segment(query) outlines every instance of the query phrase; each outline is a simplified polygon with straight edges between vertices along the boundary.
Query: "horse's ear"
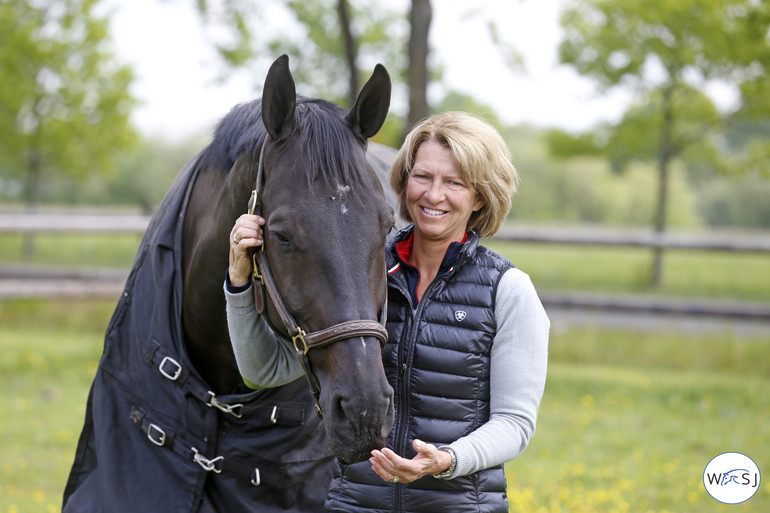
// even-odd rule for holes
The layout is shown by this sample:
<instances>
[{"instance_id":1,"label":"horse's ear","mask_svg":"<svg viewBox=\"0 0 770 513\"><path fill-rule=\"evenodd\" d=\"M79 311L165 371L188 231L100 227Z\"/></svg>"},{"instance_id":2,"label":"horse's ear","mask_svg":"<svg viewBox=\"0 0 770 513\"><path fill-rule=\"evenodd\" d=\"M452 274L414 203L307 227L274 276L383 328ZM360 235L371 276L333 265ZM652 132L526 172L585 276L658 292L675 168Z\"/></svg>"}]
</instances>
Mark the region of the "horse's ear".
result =
<instances>
[{"instance_id":1,"label":"horse's ear","mask_svg":"<svg viewBox=\"0 0 770 513\"><path fill-rule=\"evenodd\" d=\"M380 130L387 116L391 97L391 81L388 73L384 66L377 64L371 77L363 87L355 103L348 114L347 119L351 127L364 139L370 138Z\"/></svg>"},{"instance_id":2,"label":"horse's ear","mask_svg":"<svg viewBox=\"0 0 770 513\"><path fill-rule=\"evenodd\" d=\"M295 84L288 65L289 60L288 56L284 54L274 61L267 74L263 90L262 101L262 114L263 122L270 136L274 141L278 141L291 130L295 112L296 100L296 93Z\"/></svg>"}]
</instances>

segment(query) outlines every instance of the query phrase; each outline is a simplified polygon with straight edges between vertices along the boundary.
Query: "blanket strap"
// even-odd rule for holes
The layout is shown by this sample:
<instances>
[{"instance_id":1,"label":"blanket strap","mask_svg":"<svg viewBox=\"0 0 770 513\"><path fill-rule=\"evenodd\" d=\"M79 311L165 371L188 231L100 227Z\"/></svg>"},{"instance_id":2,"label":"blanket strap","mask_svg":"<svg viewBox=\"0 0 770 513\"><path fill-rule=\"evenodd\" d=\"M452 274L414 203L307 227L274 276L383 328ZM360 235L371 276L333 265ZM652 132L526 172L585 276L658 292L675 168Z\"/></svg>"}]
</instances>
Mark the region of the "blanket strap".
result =
<instances>
[{"instance_id":1,"label":"blanket strap","mask_svg":"<svg viewBox=\"0 0 770 513\"><path fill-rule=\"evenodd\" d=\"M201 454L194 444L185 440L171 430L150 419L146 412L132 405L130 412L130 419L147 437L150 442L159 447L168 448L184 459L196 463L205 471L221 474L248 481L252 486L259 486L263 485L275 487L287 482L288 477L273 465L263 460L259 459L257 466L231 457L219 456L208 458Z\"/></svg>"},{"instance_id":2,"label":"blanket strap","mask_svg":"<svg viewBox=\"0 0 770 513\"><path fill-rule=\"evenodd\" d=\"M191 395L203 402L206 406L215 408L236 418L242 418L244 411L248 409L248 414L251 419L256 417L261 427L273 425L299 425L304 423L305 409L285 404L275 404L256 407L245 406L241 403L230 404L217 397L195 373L191 372L180 363L180 359L174 355L163 351L160 344L153 339L148 345L145 351L145 359L149 366L155 367L162 376L181 387Z\"/></svg>"}]
</instances>

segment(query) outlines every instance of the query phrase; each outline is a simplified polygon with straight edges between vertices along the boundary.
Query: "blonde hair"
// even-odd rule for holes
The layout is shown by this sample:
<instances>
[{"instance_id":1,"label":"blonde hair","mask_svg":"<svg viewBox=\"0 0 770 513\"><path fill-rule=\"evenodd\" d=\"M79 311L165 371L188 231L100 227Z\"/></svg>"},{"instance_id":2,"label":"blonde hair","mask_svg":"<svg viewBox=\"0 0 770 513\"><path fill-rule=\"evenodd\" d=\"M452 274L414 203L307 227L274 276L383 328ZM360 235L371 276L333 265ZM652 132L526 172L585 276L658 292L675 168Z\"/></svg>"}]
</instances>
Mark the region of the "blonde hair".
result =
<instances>
[{"instance_id":1,"label":"blonde hair","mask_svg":"<svg viewBox=\"0 0 770 513\"><path fill-rule=\"evenodd\" d=\"M391 168L390 182L399 199L401 217L411 222L405 199L406 181L413 167L418 148L424 142L434 140L450 150L454 157L455 163L464 181L475 190L484 204L480 210L472 214L466 230L476 229L481 237L490 237L496 233L511 207L513 195L516 191L519 177L506 144L496 129L483 119L465 112L450 111L428 117L417 124L407 136Z\"/></svg>"}]
</instances>

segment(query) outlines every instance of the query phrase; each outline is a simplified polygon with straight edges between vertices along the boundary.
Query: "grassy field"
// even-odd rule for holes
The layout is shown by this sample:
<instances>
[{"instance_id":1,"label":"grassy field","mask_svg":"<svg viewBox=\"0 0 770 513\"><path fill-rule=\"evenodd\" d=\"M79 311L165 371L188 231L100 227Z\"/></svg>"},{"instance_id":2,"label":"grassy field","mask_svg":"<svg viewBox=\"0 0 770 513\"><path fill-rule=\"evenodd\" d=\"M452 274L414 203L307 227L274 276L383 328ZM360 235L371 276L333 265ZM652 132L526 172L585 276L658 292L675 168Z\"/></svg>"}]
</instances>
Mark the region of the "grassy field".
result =
<instances>
[{"instance_id":1,"label":"grassy field","mask_svg":"<svg viewBox=\"0 0 770 513\"><path fill-rule=\"evenodd\" d=\"M538 430L525 454L507 465L511 512L579 512L690 513L739 511L751 512L770 511L770 339L741 339L729 332L694 335L610 331L588 327L555 331L551 336L549 378L540 411ZM112 300L23 301L0 301L0 384L6 396L0 403L0 434L4 453L0 470L0 513L60 512L61 496L82 423L88 390L102 349L103 333L115 304ZM739 451L751 456L765 474L760 491L748 502L734 506L722 505L709 496L702 485L702 472L711 458L726 451Z\"/></svg>"}]
</instances>

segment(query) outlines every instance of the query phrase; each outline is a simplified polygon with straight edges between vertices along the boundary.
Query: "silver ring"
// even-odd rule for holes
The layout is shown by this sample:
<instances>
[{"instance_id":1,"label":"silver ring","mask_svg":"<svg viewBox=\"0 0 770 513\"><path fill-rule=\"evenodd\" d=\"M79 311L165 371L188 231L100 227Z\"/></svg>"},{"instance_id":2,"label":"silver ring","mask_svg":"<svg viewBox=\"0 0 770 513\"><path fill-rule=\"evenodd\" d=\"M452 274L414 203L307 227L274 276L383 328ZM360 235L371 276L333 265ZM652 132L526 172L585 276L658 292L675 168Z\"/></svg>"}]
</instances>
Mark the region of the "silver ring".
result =
<instances>
[{"instance_id":1,"label":"silver ring","mask_svg":"<svg viewBox=\"0 0 770 513\"><path fill-rule=\"evenodd\" d=\"M233 238L233 243L237 245L239 243L240 239L234 233Z\"/></svg>"},{"instance_id":2,"label":"silver ring","mask_svg":"<svg viewBox=\"0 0 770 513\"><path fill-rule=\"evenodd\" d=\"M399 481L399 477L398 475L394 475L392 479L391 478L391 483L398 483Z\"/></svg>"}]
</instances>

